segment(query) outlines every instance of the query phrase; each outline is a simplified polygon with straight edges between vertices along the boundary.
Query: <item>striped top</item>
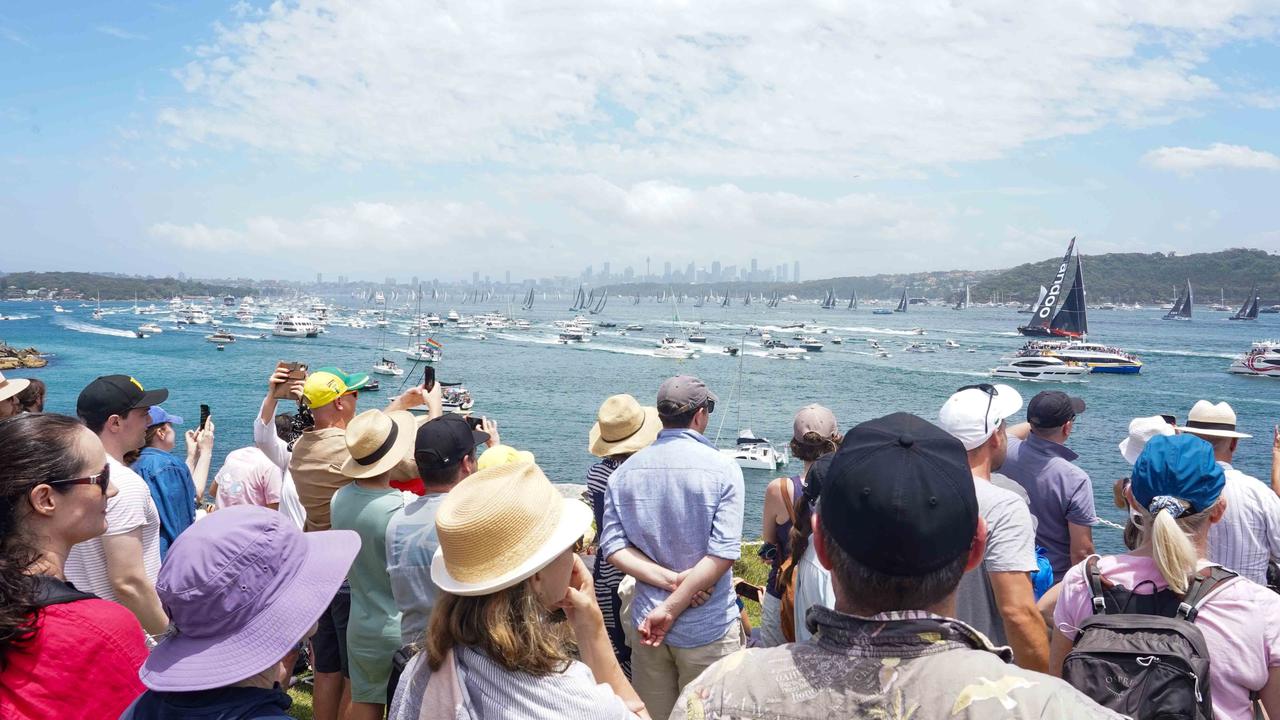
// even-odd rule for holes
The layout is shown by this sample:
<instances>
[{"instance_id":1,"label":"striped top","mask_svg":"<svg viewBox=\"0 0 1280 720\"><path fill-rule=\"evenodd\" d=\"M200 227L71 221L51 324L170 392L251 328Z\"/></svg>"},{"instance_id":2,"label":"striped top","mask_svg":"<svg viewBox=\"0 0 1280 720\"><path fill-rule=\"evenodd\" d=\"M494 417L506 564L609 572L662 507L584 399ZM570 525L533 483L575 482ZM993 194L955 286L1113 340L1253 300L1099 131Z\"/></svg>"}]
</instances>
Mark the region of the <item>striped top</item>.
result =
<instances>
[{"instance_id":1,"label":"striped top","mask_svg":"<svg viewBox=\"0 0 1280 720\"><path fill-rule=\"evenodd\" d=\"M1221 495L1227 502L1226 510L1220 522L1213 524L1209 532L1209 559L1265 587L1268 561L1273 558L1280 559L1280 500L1268 485L1233 468L1228 462L1217 462L1225 474L1225 483Z\"/></svg>"},{"instance_id":2,"label":"striped top","mask_svg":"<svg viewBox=\"0 0 1280 720\"><path fill-rule=\"evenodd\" d=\"M147 577L154 584L161 566L160 545L160 517L146 482L135 472L112 457L108 457L111 481L117 490L116 496L108 499L106 512L107 526L104 536L122 535L137 530L141 530L142 559ZM102 540L103 535L77 544L70 549L65 568L65 576L77 589L114 602L119 601L109 578Z\"/></svg>"},{"instance_id":3,"label":"striped top","mask_svg":"<svg viewBox=\"0 0 1280 720\"><path fill-rule=\"evenodd\" d=\"M602 553L597 552L593 570L593 577L597 598L604 616L605 627L610 628L619 624L619 620L615 615L613 603L606 600L611 597L610 593L616 593L618 586L625 575L613 565L605 560ZM617 459L606 457L589 468L587 474L587 488L592 506L598 533L603 526L603 515L608 479L621 464Z\"/></svg>"}]
</instances>

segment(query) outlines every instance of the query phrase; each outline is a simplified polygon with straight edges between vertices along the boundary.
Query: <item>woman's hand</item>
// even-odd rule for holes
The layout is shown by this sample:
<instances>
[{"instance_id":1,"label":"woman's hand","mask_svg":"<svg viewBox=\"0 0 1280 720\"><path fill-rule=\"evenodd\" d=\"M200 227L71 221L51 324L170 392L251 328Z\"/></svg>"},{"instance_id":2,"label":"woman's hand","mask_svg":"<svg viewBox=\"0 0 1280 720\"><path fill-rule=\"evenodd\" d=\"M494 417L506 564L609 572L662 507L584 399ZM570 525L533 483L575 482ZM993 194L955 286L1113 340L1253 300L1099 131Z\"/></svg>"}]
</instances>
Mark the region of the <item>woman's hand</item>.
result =
<instances>
[{"instance_id":1,"label":"woman's hand","mask_svg":"<svg viewBox=\"0 0 1280 720\"><path fill-rule=\"evenodd\" d=\"M573 558L574 565L564 598L556 606L563 609L567 618L574 628L575 632L580 635L592 632L603 632L604 627L602 613L596 601L591 573L580 557L575 554Z\"/></svg>"}]
</instances>

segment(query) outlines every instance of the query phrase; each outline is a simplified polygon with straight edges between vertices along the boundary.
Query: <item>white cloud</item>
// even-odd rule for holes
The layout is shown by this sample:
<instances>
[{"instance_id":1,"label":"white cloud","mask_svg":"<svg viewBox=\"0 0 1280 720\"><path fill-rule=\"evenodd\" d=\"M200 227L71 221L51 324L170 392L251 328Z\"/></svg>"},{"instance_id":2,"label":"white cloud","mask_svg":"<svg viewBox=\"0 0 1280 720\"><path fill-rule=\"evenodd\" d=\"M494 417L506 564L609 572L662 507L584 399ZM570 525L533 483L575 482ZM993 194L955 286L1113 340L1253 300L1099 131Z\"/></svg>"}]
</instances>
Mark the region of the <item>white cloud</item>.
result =
<instances>
[{"instance_id":1,"label":"white cloud","mask_svg":"<svg viewBox=\"0 0 1280 720\"><path fill-rule=\"evenodd\" d=\"M1198 70L1210 50L1235 38L1273 34L1280 9L1264 0L1163 0L1059 6L999 0L979 4L787 2L632 2L621 0L555 4L453 0L425 6L412 0L320 1L294 5L276 3L256 13L243 6L179 74L191 98L160 113L178 140L234 146L324 161L407 164L476 163L637 178L661 176L842 178L920 173L946 164L998 158L1036 140L1087 133L1109 125L1141 125L1181 117L1220 90Z\"/></svg>"},{"instance_id":2,"label":"white cloud","mask_svg":"<svg viewBox=\"0 0 1280 720\"><path fill-rule=\"evenodd\" d=\"M1183 175L1188 175L1200 170L1222 168L1280 170L1280 156L1269 152L1256 150L1246 146L1215 143L1204 149L1185 147L1161 147L1148 152L1142 157L1143 162L1155 168L1174 172Z\"/></svg>"},{"instance_id":3,"label":"white cloud","mask_svg":"<svg viewBox=\"0 0 1280 720\"><path fill-rule=\"evenodd\" d=\"M118 39L132 41L148 39L145 35L126 30L112 25L99 25L94 29L98 32Z\"/></svg>"}]
</instances>

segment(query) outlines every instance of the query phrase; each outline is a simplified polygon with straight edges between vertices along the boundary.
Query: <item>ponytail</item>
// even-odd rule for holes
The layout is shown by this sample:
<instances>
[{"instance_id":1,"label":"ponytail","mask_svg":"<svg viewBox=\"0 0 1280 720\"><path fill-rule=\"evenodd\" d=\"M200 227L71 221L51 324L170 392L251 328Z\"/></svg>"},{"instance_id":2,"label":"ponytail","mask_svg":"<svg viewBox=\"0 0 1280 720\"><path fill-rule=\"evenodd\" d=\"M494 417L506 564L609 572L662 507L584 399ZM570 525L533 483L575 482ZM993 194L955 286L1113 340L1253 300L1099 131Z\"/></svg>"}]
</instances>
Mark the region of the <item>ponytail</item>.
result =
<instances>
[{"instance_id":1,"label":"ponytail","mask_svg":"<svg viewBox=\"0 0 1280 720\"><path fill-rule=\"evenodd\" d=\"M1172 591L1180 595L1186 593L1196 572L1200 557L1193 540L1209 521L1209 516L1216 504L1199 513L1175 518L1173 509L1167 505L1157 508L1155 514L1143 513L1142 534L1144 542L1150 542L1152 556L1159 571Z\"/></svg>"}]
</instances>

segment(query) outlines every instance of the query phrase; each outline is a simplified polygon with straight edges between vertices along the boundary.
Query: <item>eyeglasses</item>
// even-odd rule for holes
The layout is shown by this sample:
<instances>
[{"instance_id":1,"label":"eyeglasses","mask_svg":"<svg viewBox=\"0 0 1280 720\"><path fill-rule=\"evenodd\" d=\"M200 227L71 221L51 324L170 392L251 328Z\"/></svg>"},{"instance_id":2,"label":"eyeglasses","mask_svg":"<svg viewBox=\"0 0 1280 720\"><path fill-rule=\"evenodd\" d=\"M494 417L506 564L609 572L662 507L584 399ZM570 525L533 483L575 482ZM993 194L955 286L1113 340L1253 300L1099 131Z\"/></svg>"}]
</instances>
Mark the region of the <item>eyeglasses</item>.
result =
<instances>
[{"instance_id":1,"label":"eyeglasses","mask_svg":"<svg viewBox=\"0 0 1280 720\"><path fill-rule=\"evenodd\" d=\"M958 389L956 393L971 389L980 390L988 395L988 404L983 417L984 421L983 433L988 432L989 424L989 415L993 400L997 396L998 392L995 386L989 383L980 383L971 385L964 386Z\"/></svg>"},{"instance_id":2,"label":"eyeglasses","mask_svg":"<svg viewBox=\"0 0 1280 720\"><path fill-rule=\"evenodd\" d=\"M104 495L107 493L110 482L110 466L109 463L103 467L101 472L95 475L79 478L55 480L50 480L45 484L54 485L59 485L63 484L74 485L96 485Z\"/></svg>"},{"instance_id":3,"label":"eyeglasses","mask_svg":"<svg viewBox=\"0 0 1280 720\"><path fill-rule=\"evenodd\" d=\"M709 414L713 413L715 408L715 399L708 398L705 403L704 406Z\"/></svg>"}]
</instances>

